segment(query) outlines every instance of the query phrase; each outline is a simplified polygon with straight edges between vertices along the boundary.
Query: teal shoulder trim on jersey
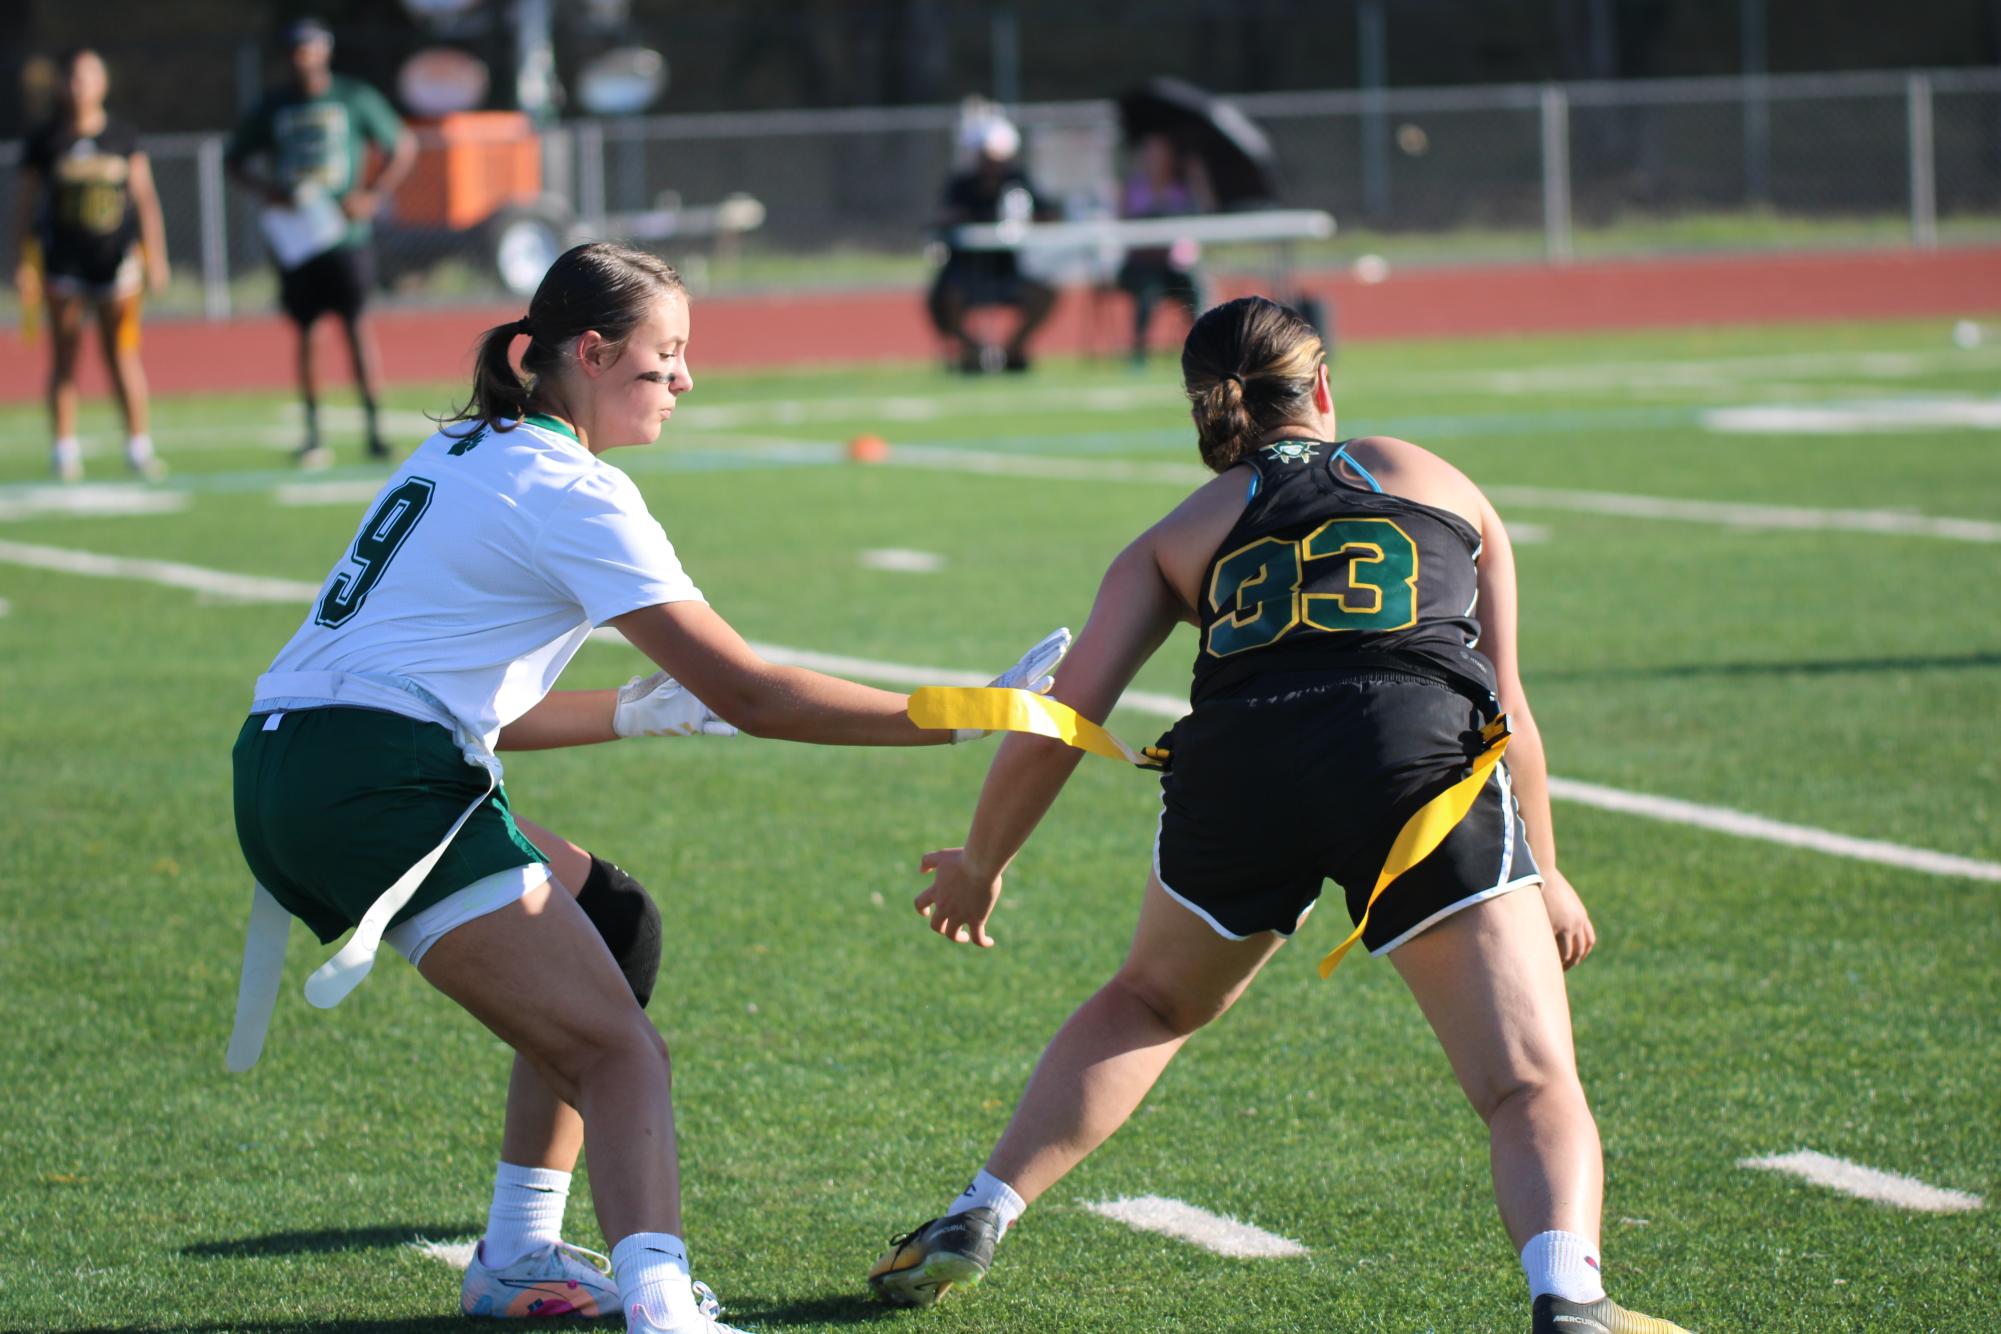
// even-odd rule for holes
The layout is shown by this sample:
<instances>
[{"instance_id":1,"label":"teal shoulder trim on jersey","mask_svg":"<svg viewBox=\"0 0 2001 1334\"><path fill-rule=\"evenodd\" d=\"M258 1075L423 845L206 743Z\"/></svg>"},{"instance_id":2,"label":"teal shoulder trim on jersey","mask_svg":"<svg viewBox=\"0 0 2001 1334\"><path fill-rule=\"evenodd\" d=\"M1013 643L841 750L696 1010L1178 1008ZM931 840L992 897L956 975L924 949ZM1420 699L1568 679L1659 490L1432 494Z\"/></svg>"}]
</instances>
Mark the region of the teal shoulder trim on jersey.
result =
<instances>
[{"instance_id":1,"label":"teal shoulder trim on jersey","mask_svg":"<svg viewBox=\"0 0 2001 1334\"><path fill-rule=\"evenodd\" d=\"M1383 493L1383 488L1376 480L1348 451L1345 441L1337 449L1330 463L1346 462L1369 486L1376 493Z\"/></svg>"}]
</instances>

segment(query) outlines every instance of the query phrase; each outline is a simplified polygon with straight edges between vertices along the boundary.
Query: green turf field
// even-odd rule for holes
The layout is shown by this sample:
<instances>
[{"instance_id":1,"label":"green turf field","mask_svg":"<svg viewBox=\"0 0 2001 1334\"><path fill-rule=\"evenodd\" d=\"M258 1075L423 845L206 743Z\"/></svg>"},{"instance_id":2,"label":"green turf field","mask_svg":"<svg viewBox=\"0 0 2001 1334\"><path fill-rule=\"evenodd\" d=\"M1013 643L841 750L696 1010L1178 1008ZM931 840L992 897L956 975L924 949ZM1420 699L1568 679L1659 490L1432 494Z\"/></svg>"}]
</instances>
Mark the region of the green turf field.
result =
<instances>
[{"instance_id":1,"label":"green turf field","mask_svg":"<svg viewBox=\"0 0 2001 1334\"><path fill-rule=\"evenodd\" d=\"M1158 808L1149 779L1091 760L1010 877L990 953L946 947L909 911L918 854L959 840L990 751L840 752L742 739L651 741L509 759L516 808L628 866L661 897L671 940L654 1014L673 1050L695 1268L753 1331L1494 1331L1526 1328L1524 1286L1490 1201L1483 1135L1392 968L1360 958L1323 983L1312 966L1340 934L1322 913L1229 1016L1193 1041L1128 1129L1027 1215L986 1284L927 1313L891 1313L863 1302L862 1274L887 1237L935 1213L980 1163L1048 1034L1122 957ZM229 818L228 751L255 676L299 621L299 601L243 599L204 571L316 583L347 542L370 485L354 430L330 433L350 466L305 478L287 468L295 428L280 395L166 400L154 432L176 473L158 490L125 484L107 411L90 410L92 484L51 500L38 411L0 408L0 790L9 906L1 922L0 1246L10 1273L0 1327L39 1330L456 1330L457 1274L406 1243L470 1238L483 1224L507 1061L496 1042L392 957L336 1012L310 1010L298 988L322 954L296 931L269 1050L247 1078L222 1071L248 888ZM1994 425L2001 347L1955 348L1943 323L1350 348L1336 365L1345 427L1432 444L1493 490L1518 533L1526 675L1557 776L1981 862L2001 860L2001 460ZM2001 885L1626 814L1559 800L1562 862L1599 926L1599 952L1572 976L1581 1063L1607 1149L1606 1277L1616 1298L1700 1330L1991 1331L2001 1306ZM658 447L620 452L713 603L756 642L929 668L997 670L1054 623L1080 624L1105 561L1187 489L1194 450L1168 367L1049 366L1029 378L966 383L924 371L706 375L697 311L694 392ZM1088 1203L1153 1193L1291 1237L1305 1258L1237 1261L1098 1218ZM1918 1214L1736 1164L1804 1148L1989 1199L1972 1213ZM1927 421L1879 431L1721 433L1715 408L1834 408L1832 423ZM588 645L565 684L610 685L640 668L628 647ZM1182 692L1193 640L1184 630L1137 685ZM406 439L461 386L394 393ZM837 443L868 429L895 443L889 466L846 464ZM931 574L865 568L882 547L942 556ZM1167 720L1127 707L1114 728L1147 741ZM580 1188L568 1231L603 1245ZM70 572L79 551L137 562Z\"/></svg>"}]
</instances>

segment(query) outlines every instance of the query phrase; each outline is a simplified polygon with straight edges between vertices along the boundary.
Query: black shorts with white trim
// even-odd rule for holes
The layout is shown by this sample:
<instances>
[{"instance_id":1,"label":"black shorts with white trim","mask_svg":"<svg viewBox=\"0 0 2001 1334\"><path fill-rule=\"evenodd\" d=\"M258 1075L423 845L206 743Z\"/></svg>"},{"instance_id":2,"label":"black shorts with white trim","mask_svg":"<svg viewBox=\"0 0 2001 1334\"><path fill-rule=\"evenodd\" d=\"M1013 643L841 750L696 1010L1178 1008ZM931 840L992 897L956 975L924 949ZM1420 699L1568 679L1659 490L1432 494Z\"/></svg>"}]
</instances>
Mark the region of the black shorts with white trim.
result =
<instances>
[{"instance_id":1,"label":"black shorts with white trim","mask_svg":"<svg viewBox=\"0 0 2001 1334\"><path fill-rule=\"evenodd\" d=\"M1269 930L1289 935L1331 878L1344 888L1351 923L1360 920L1393 840L1412 812L1460 778L1484 746L1479 729L1492 718L1492 707L1427 676L1373 668L1282 678L1282 692L1205 701L1162 741L1172 752L1171 768L1162 778L1163 807L1155 851L1155 873L1168 892L1226 937L1242 938ZM1385 952L1465 906L1540 881L1504 764L1486 784L1468 814L1430 855L1389 884L1371 912L1362 944L1373 953Z\"/></svg>"}]
</instances>

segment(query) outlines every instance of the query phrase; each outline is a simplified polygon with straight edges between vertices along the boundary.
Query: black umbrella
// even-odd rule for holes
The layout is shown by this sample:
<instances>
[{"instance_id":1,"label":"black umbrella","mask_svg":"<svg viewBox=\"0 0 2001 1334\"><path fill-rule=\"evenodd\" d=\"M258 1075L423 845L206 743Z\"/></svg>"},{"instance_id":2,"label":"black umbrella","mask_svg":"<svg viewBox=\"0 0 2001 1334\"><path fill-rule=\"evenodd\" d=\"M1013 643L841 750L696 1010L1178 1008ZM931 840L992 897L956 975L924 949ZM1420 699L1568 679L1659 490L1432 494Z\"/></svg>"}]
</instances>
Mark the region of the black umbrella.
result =
<instances>
[{"instance_id":1,"label":"black umbrella","mask_svg":"<svg viewBox=\"0 0 2001 1334\"><path fill-rule=\"evenodd\" d=\"M1181 80L1157 76L1120 96L1119 105L1122 130L1130 143L1154 132L1165 133L1202 159L1221 208L1242 208L1270 203L1278 194L1278 169L1275 154L1264 132L1231 103Z\"/></svg>"}]
</instances>

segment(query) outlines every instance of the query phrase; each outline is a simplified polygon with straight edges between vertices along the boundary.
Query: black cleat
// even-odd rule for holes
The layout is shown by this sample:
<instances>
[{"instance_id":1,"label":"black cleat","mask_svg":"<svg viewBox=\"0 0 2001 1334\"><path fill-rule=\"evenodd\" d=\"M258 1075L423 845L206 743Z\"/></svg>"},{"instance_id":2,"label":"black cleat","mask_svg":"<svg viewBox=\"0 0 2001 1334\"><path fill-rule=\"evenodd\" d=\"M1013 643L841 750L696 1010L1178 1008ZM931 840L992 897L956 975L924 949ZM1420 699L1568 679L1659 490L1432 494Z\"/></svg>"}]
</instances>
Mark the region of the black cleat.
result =
<instances>
[{"instance_id":1,"label":"black cleat","mask_svg":"<svg viewBox=\"0 0 2001 1334\"><path fill-rule=\"evenodd\" d=\"M1624 1310L1607 1298L1588 1303L1572 1303L1548 1293L1534 1301L1532 1334L1690 1334L1685 1329L1670 1322Z\"/></svg>"},{"instance_id":2,"label":"black cleat","mask_svg":"<svg viewBox=\"0 0 2001 1334\"><path fill-rule=\"evenodd\" d=\"M955 1283L977 1284L989 1269L1002 1228L995 1210L982 1207L929 1221L896 1239L872 1267L868 1279L871 1290L879 1299L896 1305L929 1306Z\"/></svg>"}]
</instances>

